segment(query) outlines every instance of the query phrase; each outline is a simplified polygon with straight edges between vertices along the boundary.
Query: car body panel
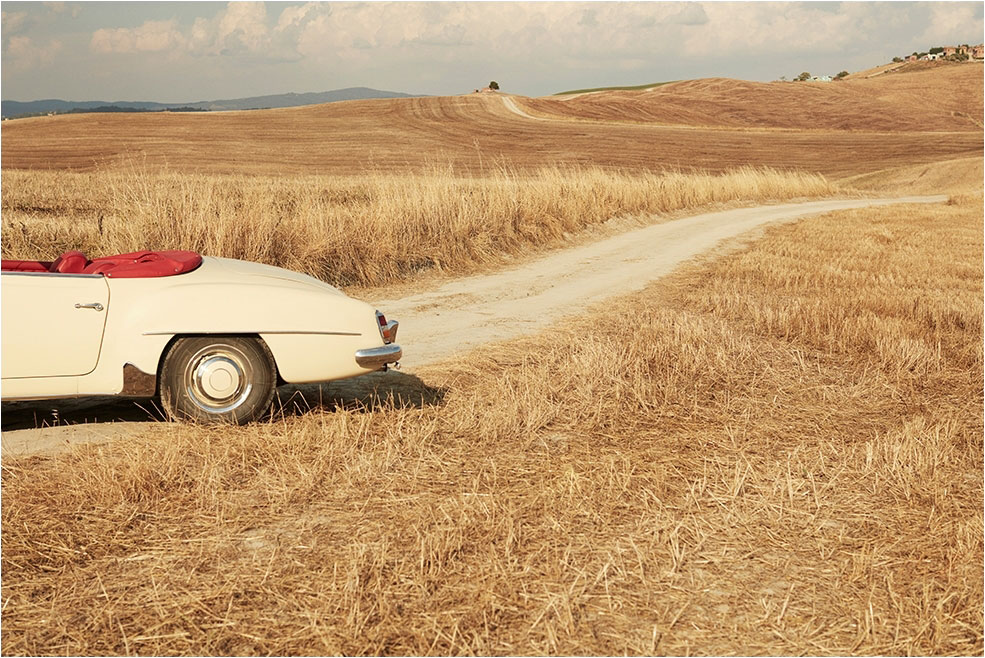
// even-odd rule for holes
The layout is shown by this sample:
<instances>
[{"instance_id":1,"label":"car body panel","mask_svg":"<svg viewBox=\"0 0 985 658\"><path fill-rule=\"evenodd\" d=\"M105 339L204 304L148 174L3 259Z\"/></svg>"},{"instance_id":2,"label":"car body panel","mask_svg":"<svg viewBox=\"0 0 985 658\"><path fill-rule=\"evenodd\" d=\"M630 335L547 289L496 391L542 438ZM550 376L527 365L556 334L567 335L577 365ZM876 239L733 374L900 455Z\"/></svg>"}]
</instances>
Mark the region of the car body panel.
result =
<instances>
[{"instance_id":1,"label":"car body panel","mask_svg":"<svg viewBox=\"0 0 985 658\"><path fill-rule=\"evenodd\" d=\"M97 366L72 377L8 377L5 362L2 398L11 399L117 394L124 390L123 368L129 363L143 373L156 374L168 344L177 336L202 335L246 335L262 337L273 355L281 378L292 384L347 378L373 371L356 364L355 351L384 345L374 308L312 277L269 266L227 259L205 257L200 267L188 273L167 277L114 279L86 275L2 273L4 306L4 357L30 343L33 353L46 342L30 341L24 335L30 328L14 313L8 319L7 292L24 286L15 279L30 276L41 281L46 290L37 294L44 298L67 277L91 280L106 287L109 301L104 312L72 308L82 318L99 315L106 317ZM21 374L30 369L29 361L39 359L35 354L19 365ZM75 336L74 325L66 335Z\"/></svg>"},{"instance_id":2,"label":"car body panel","mask_svg":"<svg viewBox=\"0 0 985 658\"><path fill-rule=\"evenodd\" d=\"M105 279L99 276L21 273L4 279L1 310L3 342L2 349L2 378L81 376L93 371L98 362L104 327L109 311L109 288Z\"/></svg>"}]
</instances>

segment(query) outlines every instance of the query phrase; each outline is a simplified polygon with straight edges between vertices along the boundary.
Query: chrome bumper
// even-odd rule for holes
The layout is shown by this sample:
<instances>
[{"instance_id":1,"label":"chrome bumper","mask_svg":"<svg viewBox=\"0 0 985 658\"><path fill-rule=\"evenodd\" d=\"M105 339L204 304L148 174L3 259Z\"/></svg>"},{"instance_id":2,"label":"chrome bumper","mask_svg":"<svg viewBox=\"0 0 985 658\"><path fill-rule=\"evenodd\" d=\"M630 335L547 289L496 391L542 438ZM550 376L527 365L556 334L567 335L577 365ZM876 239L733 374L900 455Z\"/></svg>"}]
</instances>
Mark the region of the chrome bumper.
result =
<instances>
[{"instance_id":1,"label":"chrome bumper","mask_svg":"<svg viewBox=\"0 0 985 658\"><path fill-rule=\"evenodd\" d=\"M391 344L380 347L358 350L355 354L355 359L358 365L361 367L373 370L383 368L388 364L397 362L402 356L402 348L398 345Z\"/></svg>"}]
</instances>

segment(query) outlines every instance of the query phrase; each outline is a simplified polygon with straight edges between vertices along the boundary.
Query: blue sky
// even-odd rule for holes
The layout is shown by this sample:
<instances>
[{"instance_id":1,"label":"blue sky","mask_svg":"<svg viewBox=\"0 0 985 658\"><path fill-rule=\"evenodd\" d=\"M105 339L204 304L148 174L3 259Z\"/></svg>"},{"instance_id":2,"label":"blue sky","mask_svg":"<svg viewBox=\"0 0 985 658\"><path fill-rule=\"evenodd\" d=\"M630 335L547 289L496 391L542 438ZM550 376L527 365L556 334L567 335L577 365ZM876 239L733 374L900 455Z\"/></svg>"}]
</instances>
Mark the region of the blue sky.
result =
<instances>
[{"instance_id":1,"label":"blue sky","mask_svg":"<svg viewBox=\"0 0 985 658\"><path fill-rule=\"evenodd\" d=\"M983 32L982 2L711 3L619 2L433 2L302 3L126 2L2 2L2 99L137 100L176 102L326 90L355 86L437 95L465 93L494 79L508 92L537 96L573 88L719 76L766 81L807 71L818 75L865 69L916 50L958 43L981 43Z\"/></svg>"}]
</instances>

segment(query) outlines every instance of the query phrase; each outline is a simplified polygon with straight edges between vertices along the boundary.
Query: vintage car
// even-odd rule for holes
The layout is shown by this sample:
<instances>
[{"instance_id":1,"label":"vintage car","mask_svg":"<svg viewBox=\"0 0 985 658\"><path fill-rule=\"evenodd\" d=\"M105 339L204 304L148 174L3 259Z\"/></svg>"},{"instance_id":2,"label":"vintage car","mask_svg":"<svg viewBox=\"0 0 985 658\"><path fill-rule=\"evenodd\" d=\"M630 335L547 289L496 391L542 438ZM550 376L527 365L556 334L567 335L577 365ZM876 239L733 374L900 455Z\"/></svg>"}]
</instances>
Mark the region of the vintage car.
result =
<instances>
[{"instance_id":1,"label":"vintage car","mask_svg":"<svg viewBox=\"0 0 985 658\"><path fill-rule=\"evenodd\" d=\"M2 397L4 401L104 395L152 397L158 394L169 416L208 422L250 422L268 412L278 383L307 383L341 379L385 369L403 356L400 346L394 344L398 323L316 278L275 267L231 259L207 257L188 251L143 251L88 260L80 251L68 251L52 262L2 260Z\"/></svg>"}]
</instances>

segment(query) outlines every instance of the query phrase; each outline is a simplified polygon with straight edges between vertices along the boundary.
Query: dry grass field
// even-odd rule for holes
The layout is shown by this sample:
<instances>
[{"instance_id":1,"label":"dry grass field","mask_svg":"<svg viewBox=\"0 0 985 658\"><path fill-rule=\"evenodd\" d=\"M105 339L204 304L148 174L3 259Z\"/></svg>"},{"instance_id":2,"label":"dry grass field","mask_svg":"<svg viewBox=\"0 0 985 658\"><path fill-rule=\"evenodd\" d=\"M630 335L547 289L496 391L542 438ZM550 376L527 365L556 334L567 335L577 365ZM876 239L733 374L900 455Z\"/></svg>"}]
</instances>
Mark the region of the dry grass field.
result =
<instances>
[{"instance_id":1,"label":"dry grass field","mask_svg":"<svg viewBox=\"0 0 985 658\"><path fill-rule=\"evenodd\" d=\"M982 157L975 157L943 162L930 165L905 165L858 175L842 179L838 182L845 188L885 194L974 194L981 191L985 177L985 170Z\"/></svg>"},{"instance_id":2,"label":"dry grass field","mask_svg":"<svg viewBox=\"0 0 985 658\"><path fill-rule=\"evenodd\" d=\"M512 98L528 111L551 110L560 120L536 120L517 115L495 94L350 102L253 112L65 115L8 121L2 125L2 169L126 169L135 159L148 167L203 174L322 175L416 172L450 162L457 174L486 175L504 165L524 171L556 166L586 166L638 171L684 170L725 171L737 165L801 170L839 177L905 164L920 164L981 155L982 78L979 66L941 70L941 75L903 74L827 85L764 84L710 80L677 83L642 92L603 92L564 100ZM597 120L573 121L575 115Z\"/></svg>"},{"instance_id":3,"label":"dry grass field","mask_svg":"<svg viewBox=\"0 0 985 658\"><path fill-rule=\"evenodd\" d=\"M69 115L2 123L2 251L5 258L49 258L75 247L96 255L146 248L181 248L283 265L348 287L404 285L424 270L440 276L470 272L590 236L618 216L659 220L698 207L850 194L951 194L950 203L844 211L769 229L755 242L691 265L645 290L534 335L410 373L362 377L362 387L323 386L291 400L269 421L240 428L161 423L114 442L2 462L2 654L32 654L753 654L983 654L983 165L981 68L969 65L856 79L823 86L704 80L670 84L644 92L604 92L560 100L511 98L534 119L517 114L497 95L365 101L257 112Z\"/></svg>"},{"instance_id":4,"label":"dry grass field","mask_svg":"<svg viewBox=\"0 0 985 658\"><path fill-rule=\"evenodd\" d=\"M3 463L3 654L624 654L981 654L983 649L982 198L979 192L938 207L902 206L838 213L774 229L754 245L717 261L701 262L638 294L545 334L497 346L460 363L378 379L377 397L327 401L310 412L240 429L165 425L129 441Z\"/></svg>"},{"instance_id":5,"label":"dry grass field","mask_svg":"<svg viewBox=\"0 0 985 658\"><path fill-rule=\"evenodd\" d=\"M680 81L641 91L618 91L584 94L574 98L546 97L516 101L528 112L546 117L709 127L782 129L808 131L883 131L887 132L964 131L977 132L982 129L984 88L981 64L954 64L926 71L888 74L871 79L844 80L831 83L763 83L720 78ZM933 102L927 102L929 93L933 94Z\"/></svg>"},{"instance_id":6,"label":"dry grass field","mask_svg":"<svg viewBox=\"0 0 985 658\"><path fill-rule=\"evenodd\" d=\"M67 249L81 249L91 257L148 249L193 249L206 254L262 262L309 273L337 285L383 285L426 270L461 273L512 255L559 246L572 236L619 216L649 216L731 202L757 203L833 195L837 188L820 175L747 168L716 175L692 173L619 173L596 168L550 168L522 174L505 168L484 177L459 176L448 167L418 174L333 177L205 176L141 171L80 173L57 171L12 171L3 173L2 216L2 249L4 258L52 260Z\"/></svg>"}]
</instances>

